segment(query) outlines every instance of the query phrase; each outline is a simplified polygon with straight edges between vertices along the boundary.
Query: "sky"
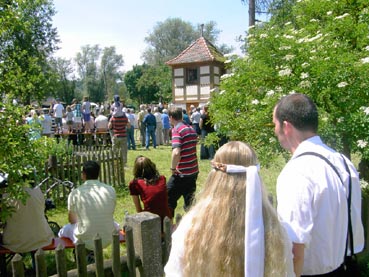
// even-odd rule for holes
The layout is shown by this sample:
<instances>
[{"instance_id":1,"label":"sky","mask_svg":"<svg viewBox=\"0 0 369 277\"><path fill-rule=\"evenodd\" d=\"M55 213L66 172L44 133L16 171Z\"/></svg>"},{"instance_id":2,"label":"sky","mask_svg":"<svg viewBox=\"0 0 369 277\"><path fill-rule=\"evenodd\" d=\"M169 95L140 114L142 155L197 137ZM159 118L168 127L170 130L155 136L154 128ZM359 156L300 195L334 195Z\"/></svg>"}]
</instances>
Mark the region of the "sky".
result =
<instances>
[{"instance_id":1,"label":"sky","mask_svg":"<svg viewBox=\"0 0 369 277\"><path fill-rule=\"evenodd\" d=\"M56 14L53 18L53 24L57 29L61 41L59 45L61 49L56 52L56 56L72 60L84 45L93 45L98 44L101 48L115 46L117 54L123 55L124 64L123 71L131 70L133 65L144 63L141 58L143 51L149 46L143 39L153 31L156 24L170 18L179 18L194 25L215 21L217 24L216 28L221 30L217 43L231 45L235 47L235 53L240 53L240 43L236 41L237 36L245 35L248 24L248 7L239 0L115 0L54 0Z\"/></svg>"}]
</instances>

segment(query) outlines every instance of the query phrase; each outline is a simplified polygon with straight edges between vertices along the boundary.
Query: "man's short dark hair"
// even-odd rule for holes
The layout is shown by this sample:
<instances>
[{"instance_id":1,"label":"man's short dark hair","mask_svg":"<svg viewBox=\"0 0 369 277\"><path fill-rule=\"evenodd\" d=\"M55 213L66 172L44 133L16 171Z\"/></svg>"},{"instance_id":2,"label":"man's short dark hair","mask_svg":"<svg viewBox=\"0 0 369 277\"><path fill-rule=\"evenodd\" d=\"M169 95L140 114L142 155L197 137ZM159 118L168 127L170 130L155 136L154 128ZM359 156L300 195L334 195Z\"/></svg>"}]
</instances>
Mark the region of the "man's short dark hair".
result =
<instances>
[{"instance_id":1,"label":"man's short dark hair","mask_svg":"<svg viewBox=\"0 0 369 277\"><path fill-rule=\"evenodd\" d=\"M169 116L171 116L174 120L179 121L181 121L183 119L183 115L182 108L178 107L176 108L172 108L169 112Z\"/></svg>"},{"instance_id":2,"label":"man's short dark hair","mask_svg":"<svg viewBox=\"0 0 369 277\"><path fill-rule=\"evenodd\" d=\"M316 106L314 102L307 95L301 94L296 93L283 97L278 103L275 108L275 117L283 127L283 121L286 121L292 124L297 130L304 131L311 131L316 133L318 128L318 111Z\"/></svg>"},{"instance_id":3,"label":"man's short dark hair","mask_svg":"<svg viewBox=\"0 0 369 277\"><path fill-rule=\"evenodd\" d=\"M90 160L85 162L84 161L83 168L83 172L85 173L86 177L87 180L91 180L98 179L100 170L100 165L95 161Z\"/></svg>"}]
</instances>

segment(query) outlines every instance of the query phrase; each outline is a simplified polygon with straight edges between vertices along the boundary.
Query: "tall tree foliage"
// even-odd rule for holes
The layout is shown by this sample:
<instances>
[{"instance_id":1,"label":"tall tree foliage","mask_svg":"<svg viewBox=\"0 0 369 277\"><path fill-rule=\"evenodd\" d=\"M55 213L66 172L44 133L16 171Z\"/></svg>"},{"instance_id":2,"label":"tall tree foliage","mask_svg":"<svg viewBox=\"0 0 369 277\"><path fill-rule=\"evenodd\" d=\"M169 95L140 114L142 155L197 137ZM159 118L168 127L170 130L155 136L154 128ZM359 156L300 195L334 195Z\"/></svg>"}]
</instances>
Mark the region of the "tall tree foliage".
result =
<instances>
[{"instance_id":1,"label":"tall tree foliage","mask_svg":"<svg viewBox=\"0 0 369 277\"><path fill-rule=\"evenodd\" d=\"M66 103L71 103L75 96L75 92L76 82L74 74L74 69L71 60L67 60L62 58L55 58L57 59L52 59L50 63L56 74L57 78L54 91L53 92L54 96L56 96Z\"/></svg>"},{"instance_id":2,"label":"tall tree foliage","mask_svg":"<svg viewBox=\"0 0 369 277\"><path fill-rule=\"evenodd\" d=\"M49 70L48 59L56 48L56 43L58 42L56 29L52 27L51 19L55 12L51 1L47 0L34 0L30 1L16 0L9 0L0 2L0 75L1 79L0 86L0 92L8 94L12 98L18 98L19 102L28 103L33 99L41 100L46 93L49 92L53 83L53 71Z\"/></svg>"},{"instance_id":3,"label":"tall tree foliage","mask_svg":"<svg viewBox=\"0 0 369 277\"><path fill-rule=\"evenodd\" d=\"M169 18L163 22L159 22L154 26L153 31L145 38L145 42L149 45L143 54L143 58L147 64L154 65L160 65L180 54L185 49L198 38L201 36L201 31L203 36L215 45L216 45L217 40L220 30L216 29L216 22L212 21L205 23L203 30L200 23L195 27L194 25L179 18ZM224 51L230 51L233 49L223 44L221 46Z\"/></svg>"},{"instance_id":4,"label":"tall tree foliage","mask_svg":"<svg viewBox=\"0 0 369 277\"><path fill-rule=\"evenodd\" d=\"M82 85L82 89L81 94L84 95L89 96L91 101L100 102L113 98L113 95L118 93L121 87L119 84L122 78L121 68L124 64L122 55L117 54L115 47L106 47L102 49L97 45L92 46L86 45L81 48L81 52L77 53L75 60L77 64L80 81Z\"/></svg>"},{"instance_id":5,"label":"tall tree foliage","mask_svg":"<svg viewBox=\"0 0 369 277\"><path fill-rule=\"evenodd\" d=\"M109 99L113 99L113 95L118 93L117 81L122 81L122 75L121 68L124 64L122 55L117 55L115 47L107 47L103 49L103 53L101 59L100 72L101 70L101 78L103 79L104 87L104 98L105 96Z\"/></svg>"},{"instance_id":6,"label":"tall tree foliage","mask_svg":"<svg viewBox=\"0 0 369 277\"><path fill-rule=\"evenodd\" d=\"M25 200L26 196L21 187L28 186L22 177L33 172L33 168L38 169L37 173L40 175L45 161L46 153L43 141L39 140L32 140L29 135L30 127L24 123L24 116L28 109L20 104L29 104L31 100L41 100L50 90L54 81L54 71L49 69L48 60L56 47L57 37L56 29L52 27L51 18L55 13L51 1L43 0L8 0L0 2L0 123L0 172L9 174L9 184L7 188L2 188L2 192L8 196L0 201L0 220L4 223L12 211L12 201L18 199ZM14 99L19 100L17 105L11 104Z\"/></svg>"},{"instance_id":7,"label":"tall tree foliage","mask_svg":"<svg viewBox=\"0 0 369 277\"><path fill-rule=\"evenodd\" d=\"M323 0L296 1L289 17L295 21L282 22L282 17L273 17L271 22L249 30L248 41L248 56L232 63L232 74L223 77L221 93L212 97L212 108L214 120L220 124L221 128L233 138L245 140L258 149L259 157L266 160L279 148L273 133L271 118L273 108L279 98L286 94L297 92L305 93L311 96L320 110L320 131L330 144L349 155L351 150L359 151L367 158L369 153L369 124L369 110L367 102L369 94L369 32L368 28L369 16L369 5L367 1L361 0L348 2L343 0L333 1Z\"/></svg>"}]
</instances>

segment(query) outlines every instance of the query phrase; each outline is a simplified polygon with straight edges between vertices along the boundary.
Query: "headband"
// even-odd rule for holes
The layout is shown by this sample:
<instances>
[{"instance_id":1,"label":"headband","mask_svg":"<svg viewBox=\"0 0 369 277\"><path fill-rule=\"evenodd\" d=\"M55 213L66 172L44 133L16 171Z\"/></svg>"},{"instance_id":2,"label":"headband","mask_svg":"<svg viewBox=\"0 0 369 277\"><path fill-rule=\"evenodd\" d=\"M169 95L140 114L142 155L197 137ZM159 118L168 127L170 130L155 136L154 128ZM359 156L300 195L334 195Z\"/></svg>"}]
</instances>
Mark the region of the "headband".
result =
<instances>
[{"instance_id":1,"label":"headband","mask_svg":"<svg viewBox=\"0 0 369 277\"><path fill-rule=\"evenodd\" d=\"M230 165L212 162L212 166L216 169L230 174L235 173L246 173L247 175L246 181L245 214L245 236L244 241L245 245L244 276L259 277L264 276L264 258L265 254L264 239L264 227L262 209L262 199L261 182L258 173L258 165L246 167L239 165Z\"/></svg>"}]
</instances>

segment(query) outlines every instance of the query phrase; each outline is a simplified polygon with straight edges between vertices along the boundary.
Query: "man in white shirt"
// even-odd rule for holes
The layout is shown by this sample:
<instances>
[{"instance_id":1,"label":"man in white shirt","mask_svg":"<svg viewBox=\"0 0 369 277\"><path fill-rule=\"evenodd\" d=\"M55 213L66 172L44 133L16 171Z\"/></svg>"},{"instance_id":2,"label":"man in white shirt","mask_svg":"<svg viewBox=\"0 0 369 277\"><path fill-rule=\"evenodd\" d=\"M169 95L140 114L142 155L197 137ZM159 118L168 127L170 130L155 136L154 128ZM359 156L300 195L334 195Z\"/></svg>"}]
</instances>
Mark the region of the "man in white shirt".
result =
<instances>
[{"instance_id":1,"label":"man in white shirt","mask_svg":"<svg viewBox=\"0 0 369 277\"><path fill-rule=\"evenodd\" d=\"M281 99L274 108L273 119L275 126L275 133L282 147L292 153L292 158L286 165L279 176L277 182L277 189L278 213L293 243L294 265L296 276L340 276L344 270L343 263L347 238L348 222L348 204L347 199L350 178L352 183L351 214L355 253L362 251L364 244L363 226L361 220L361 192L358 173L350 161L323 143L317 134L318 124L318 114L317 107L310 98L302 94L291 94ZM310 153L322 155L323 158Z\"/></svg>"},{"instance_id":2,"label":"man in white shirt","mask_svg":"<svg viewBox=\"0 0 369 277\"><path fill-rule=\"evenodd\" d=\"M61 133L62 131L62 120L64 112L64 106L60 103L60 99L56 99L56 102L53 107L54 113L55 123L57 127L58 133Z\"/></svg>"},{"instance_id":3,"label":"man in white shirt","mask_svg":"<svg viewBox=\"0 0 369 277\"><path fill-rule=\"evenodd\" d=\"M59 232L59 237L69 237L75 244L79 238L83 241L88 250L94 250L94 238L98 233L102 240L102 247L104 248L110 244L112 240L112 234L115 229L119 231L119 225L114 221L113 216L116 204L116 194L114 188L109 185L103 183L98 180L100 169L99 163L92 160L84 162L83 167L82 175L84 182L82 185L72 191L68 198L68 219L70 223L64 226Z\"/></svg>"},{"instance_id":4,"label":"man in white shirt","mask_svg":"<svg viewBox=\"0 0 369 277\"><path fill-rule=\"evenodd\" d=\"M102 137L103 139L103 143L104 147L106 145L108 130L108 122L109 124L108 117L107 117L100 112L98 116L95 119L96 137L96 144L99 145L99 138Z\"/></svg>"}]
</instances>

